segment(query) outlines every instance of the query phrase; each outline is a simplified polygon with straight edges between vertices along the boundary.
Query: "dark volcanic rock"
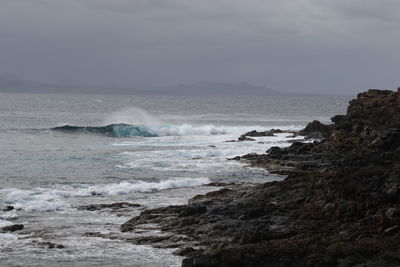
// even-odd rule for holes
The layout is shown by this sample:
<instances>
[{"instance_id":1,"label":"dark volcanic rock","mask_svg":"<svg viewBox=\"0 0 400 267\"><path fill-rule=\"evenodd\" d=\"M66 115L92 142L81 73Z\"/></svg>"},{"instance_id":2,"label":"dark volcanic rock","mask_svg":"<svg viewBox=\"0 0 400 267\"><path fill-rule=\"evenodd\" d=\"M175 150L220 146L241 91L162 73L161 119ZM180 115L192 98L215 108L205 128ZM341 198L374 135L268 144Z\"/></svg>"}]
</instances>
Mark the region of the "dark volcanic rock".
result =
<instances>
[{"instance_id":1,"label":"dark volcanic rock","mask_svg":"<svg viewBox=\"0 0 400 267\"><path fill-rule=\"evenodd\" d=\"M140 207L141 205L133 203L125 202L116 202L118 203L104 204L94 204L78 206L77 209L80 210L84 210L93 211L105 209L110 209L114 211L130 207Z\"/></svg>"},{"instance_id":2,"label":"dark volcanic rock","mask_svg":"<svg viewBox=\"0 0 400 267\"><path fill-rule=\"evenodd\" d=\"M14 210L14 206L6 206L1 210L6 211L10 211Z\"/></svg>"},{"instance_id":3,"label":"dark volcanic rock","mask_svg":"<svg viewBox=\"0 0 400 267\"><path fill-rule=\"evenodd\" d=\"M23 224L16 224L7 226L1 228L2 231L7 232L13 232L21 230L25 227L24 226Z\"/></svg>"},{"instance_id":4,"label":"dark volcanic rock","mask_svg":"<svg viewBox=\"0 0 400 267\"><path fill-rule=\"evenodd\" d=\"M50 242L40 242L36 244L38 245L37 246L44 248L53 249L58 248L56 249L61 249L65 248L65 246L58 244L57 244Z\"/></svg>"},{"instance_id":5,"label":"dark volcanic rock","mask_svg":"<svg viewBox=\"0 0 400 267\"><path fill-rule=\"evenodd\" d=\"M351 101L346 115L335 116L329 130L319 123L313 122L308 128L309 132L323 132L325 138L320 142L306 143L296 142L286 148L273 147L263 155L251 154L239 157L252 165L267 168L270 172L287 174L287 178L280 182L272 182L252 187L237 187L224 189L193 198L188 205L168 207L145 211L121 226L121 231L131 231L140 224L151 223L159 224L162 230L188 236L190 241L197 241L206 249L188 253L189 257L182 262L184 266L400 266L400 135L400 94L390 91L371 90L358 95L357 99Z\"/></svg>"},{"instance_id":6,"label":"dark volcanic rock","mask_svg":"<svg viewBox=\"0 0 400 267\"><path fill-rule=\"evenodd\" d=\"M239 137L238 140L239 141L255 141L255 139L247 137L248 136L243 135Z\"/></svg>"},{"instance_id":7,"label":"dark volcanic rock","mask_svg":"<svg viewBox=\"0 0 400 267\"><path fill-rule=\"evenodd\" d=\"M262 137L275 136L275 133L281 133L286 132L279 129L270 129L272 130L264 131L260 132L255 130L248 132L242 135L238 138L238 141L255 141L255 139L249 137Z\"/></svg>"},{"instance_id":8,"label":"dark volcanic rock","mask_svg":"<svg viewBox=\"0 0 400 267\"><path fill-rule=\"evenodd\" d=\"M190 247L183 247L185 248L181 248L173 252L174 255L185 256L189 254L193 254L193 252L197 251L194 248Z\"/></svg>"},{"instance_id":9,"label":"dark volcanic rock","mask_svg":"<svg viewBox=\"0 0 400 267\"><path fill-rule=\"evenodd\" d=\"M325 125L320 122L316 120L312 122L308 123L306 127L298 132L296 135L302 135L309 139L321 139L326 138L330 136L332 132L332 126L330 125Z\"/></svg>"},{"instance_id":10,"label":"dark volcanic rock","mask_svg":"<svg viewBox=\"0 0 400 267\"><path fill-rule=\"evenodd\" d=\"M244 134L243 135L243 136L256 137L271 136L275 136L273 130L269 131L259 132L255 130L248 132Z\"/></svg>"},{"instance_id":11,"label":"dark volcanic rock","mask_svg":"<svg viewBox=\"0 0 400 267\"><path fill-rule=\"evenodd\" d=\"M205 205L197 204L193 204L195 205L190 205L186 206L179 212L179 216L182 217L197 215L204 213L207 211L207 207Z\"/></svg>"}]
</instances>

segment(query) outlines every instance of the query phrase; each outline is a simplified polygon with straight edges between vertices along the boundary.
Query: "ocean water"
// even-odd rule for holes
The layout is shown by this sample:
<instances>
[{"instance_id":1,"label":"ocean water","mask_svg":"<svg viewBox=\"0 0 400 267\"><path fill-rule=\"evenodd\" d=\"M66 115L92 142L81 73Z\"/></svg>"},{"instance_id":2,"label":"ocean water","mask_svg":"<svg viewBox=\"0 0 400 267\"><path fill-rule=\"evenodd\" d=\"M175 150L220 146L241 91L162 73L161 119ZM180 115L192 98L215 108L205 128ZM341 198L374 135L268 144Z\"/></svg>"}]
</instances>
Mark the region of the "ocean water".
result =
<instances>
[{"instance_id":1,"label":"ocean water","mask_svg":"<svg viewBox=\"0 0 400 267\"><path fill-rule=\"evenodd\" d=\"M332 115L343 114L351 97L339 96L273 96L269 97L235 96L219 96L109 95L15 94L4 94L0 93L0 227L18 223L26 225L22 231L11 233L0 233L0 266L179 266L182 258L171 254L174 249L159 249L131 244L126 240L138 233L119 233L119 226L145 209L186 203L188 199L196 195L218 189L207 185L211 182L258 183L282 179L285 177L269 174L266 170L249 167L242 163L226 159L249 153L264 153L270 146L288 146L289 134L279 134L275 137L260 137L254 142L228 142L251 130L265 130L276 128L287 130L296 130L305 126L307 122L316 119L327 123ZM95 211L79 210L78 206L93 204L107 204L116 202L128 202L142 205L114 211L107 209ZM88 237L87 232L97 232L112 235L116 238ZM61 249L45 247L42 242L51 242L66 247ZM80 128L67 128L52 129L63 125L79 126ZM144 234L162 234L153 229ZM7 206L13 206L15 210L9 211L2 210Z\"/></svg>"}]
</instances>

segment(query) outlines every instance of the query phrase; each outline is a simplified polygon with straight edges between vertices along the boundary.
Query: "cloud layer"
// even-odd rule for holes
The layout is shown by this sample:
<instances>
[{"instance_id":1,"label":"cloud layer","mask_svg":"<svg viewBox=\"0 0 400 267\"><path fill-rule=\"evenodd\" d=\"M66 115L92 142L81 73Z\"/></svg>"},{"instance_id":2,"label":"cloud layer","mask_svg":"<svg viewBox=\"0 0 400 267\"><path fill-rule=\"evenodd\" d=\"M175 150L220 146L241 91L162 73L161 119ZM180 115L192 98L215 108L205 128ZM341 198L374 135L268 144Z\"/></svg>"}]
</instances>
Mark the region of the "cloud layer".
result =
<instances>
[{"instance_id":1,"label":"cloud layer","mask_svg":"<svg viewBox=\"0 0 400 267\"><path fill-rule=\"evenodd\" d=\"M243 81L268 86L279 90L330 93L351 93L373 87L393 88L399 85L398 63L400 55L397 51L400 44L400 16L400 2L395 0L368 1L356 0L245 0L112 0L2 0L0 12L0 73L33 80L71 84L116 86L147 85L169 85L207 80L234 82Z\"/></svg>"}]
</instances>

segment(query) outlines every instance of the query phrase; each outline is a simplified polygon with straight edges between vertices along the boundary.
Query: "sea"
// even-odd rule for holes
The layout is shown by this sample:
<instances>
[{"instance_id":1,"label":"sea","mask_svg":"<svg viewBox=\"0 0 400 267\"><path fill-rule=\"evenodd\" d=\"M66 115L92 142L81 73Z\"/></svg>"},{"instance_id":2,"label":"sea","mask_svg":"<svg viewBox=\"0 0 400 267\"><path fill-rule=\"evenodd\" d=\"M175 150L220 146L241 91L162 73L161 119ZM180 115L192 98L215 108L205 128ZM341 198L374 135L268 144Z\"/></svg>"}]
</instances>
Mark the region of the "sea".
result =
<instances>
[{"instance_id":1,"label":"sea","mask_svg":"<svg viewBox=\"0 0 400 267\"><path fill-rule=\"evenodd\" d=\"M217 186L209 186L211 182L255 184L284 179L284 176L274 175L263 169L251 167L244 162L227 160L234 157L250 153L265 153L271 146L288 146L293 138L290 133L281 133L271 137L256 137L256 141L226 142L237 139L243 133L254 130L263 131L271 129L298 130L314 119L328 124L332 116L345 113L350 96L261 96L243 95L239 96L135 95L51 94L0 93L0 227L16 224L23 224L25 229L14 232L0 231L0 266L181 266L182 257L173 255L173 248L155 248L145 245L136 245L128 240L139 235L163 235L157 228L150 228L139 233L120 233L119 226L145 209L184 204L195 195L219 189ZM94 204L110 204L118 202L134 203L119 209L90 210L81 207ZM101 237L87 234L92 232L105 234Z\"/></svg>"}]
</instances>

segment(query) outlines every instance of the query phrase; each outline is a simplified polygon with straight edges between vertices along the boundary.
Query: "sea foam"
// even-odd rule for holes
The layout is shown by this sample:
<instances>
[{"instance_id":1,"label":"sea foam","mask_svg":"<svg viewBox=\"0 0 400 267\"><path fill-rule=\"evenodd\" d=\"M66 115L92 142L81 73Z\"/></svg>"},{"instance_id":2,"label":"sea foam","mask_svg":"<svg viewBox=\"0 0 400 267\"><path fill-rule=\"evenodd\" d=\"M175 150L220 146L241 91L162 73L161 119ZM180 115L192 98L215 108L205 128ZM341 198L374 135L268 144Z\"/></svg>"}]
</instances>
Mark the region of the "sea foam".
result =
<instances>
[{"instance_id":1,"label":"sea foam","mask_svg":"<svg viewBox=\"0 0 400 267\"><path fill-rule=\"evenodd\" d=\"M152 182L136 181L93 185L81 184L73 186L68 186L64 185L57 188L37 188L33 190L17 189L4 189L0 191L0 195L4 195L4 202L9 205L13 205L16 209L20 209L28 211L50 211L63 210L69 208L70 205L65 199L77 197L89 197L102 196L106 195L111 196L124 195L132 193L146 193L161 190L185 187L195 187L205 185L211 181L207 178L177 178L175 179L170 179L158 182Z\"/></svg>"}]
</instances>

